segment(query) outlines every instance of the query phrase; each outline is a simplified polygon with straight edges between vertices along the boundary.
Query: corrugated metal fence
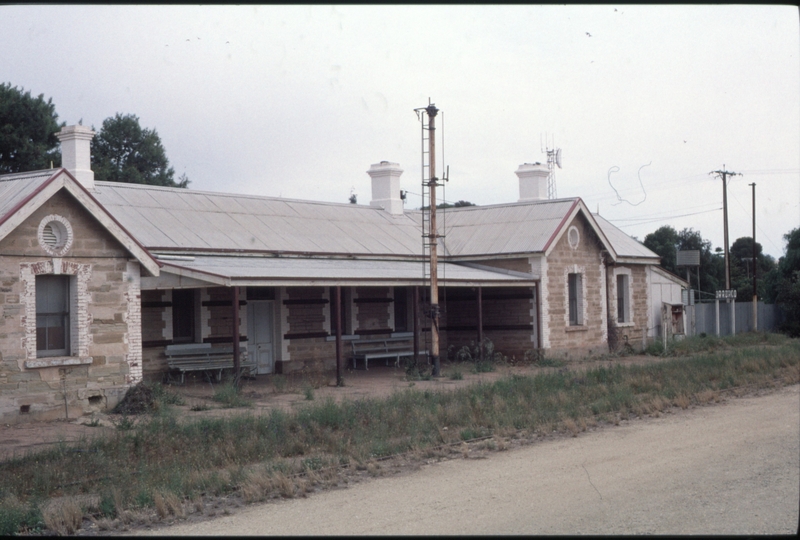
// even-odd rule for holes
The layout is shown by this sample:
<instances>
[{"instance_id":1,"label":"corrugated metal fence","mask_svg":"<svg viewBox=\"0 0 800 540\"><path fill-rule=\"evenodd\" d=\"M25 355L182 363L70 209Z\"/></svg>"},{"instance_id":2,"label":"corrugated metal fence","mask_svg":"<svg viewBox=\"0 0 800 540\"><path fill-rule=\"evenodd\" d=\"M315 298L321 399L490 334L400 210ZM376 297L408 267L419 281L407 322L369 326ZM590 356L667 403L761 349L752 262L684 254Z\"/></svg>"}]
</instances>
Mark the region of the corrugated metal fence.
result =
<instances>
[{"instance_id":1,"label":"corrugated metal fence","mask_svg":"<svg viewBox=\"0 0 800 540\"><path fill-rule=\"evenodd\" d=\"M735 306L735 328L737 334L753 330L752 302L742 302L728 303L720 300L719 307L720 336L731 335L731 307ZM716 335L716 309L715 302L686 306L687 320L687 330L689 335L698 335L702 333ZM776 332L783 319L783 315L777 305L758 302L757 310L758 326L758 331L765 332Z\"/></svg>"}]
</instances>

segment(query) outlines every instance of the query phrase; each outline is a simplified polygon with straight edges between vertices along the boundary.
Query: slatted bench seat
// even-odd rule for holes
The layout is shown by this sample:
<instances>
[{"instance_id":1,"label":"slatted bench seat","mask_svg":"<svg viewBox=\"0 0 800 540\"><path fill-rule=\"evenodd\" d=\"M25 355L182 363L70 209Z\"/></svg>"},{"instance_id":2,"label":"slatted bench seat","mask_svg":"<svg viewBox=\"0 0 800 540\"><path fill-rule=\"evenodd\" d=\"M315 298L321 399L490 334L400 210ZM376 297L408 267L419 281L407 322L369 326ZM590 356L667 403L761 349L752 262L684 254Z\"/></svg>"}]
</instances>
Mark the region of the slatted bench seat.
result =
<instances>
[{"instance_id":1,"label":"slatted bench seat","mask_svg":"<svg viewBox=\"0 0 800 540\"><path fill-rule=\"evenodd\" d=\"M212 347L210 343L171 344L164 349L170 371L179 371L181 375L181 384L185 383L185 373L191 371L201 371L207 374L214 373L219 382L222 378L222 371L228 369L233 370L233 346ZM255 370L255 360L241 359L240 364L240 369L242 373L246 372L251 373ZM240 352L246 352L246 343L240 343Z\"/></svg>"},{"instance_id":2,"label":"slatted bench seat","mask_svg":"<svg viewBox=\"0 0 800 540\"><path fill-rule=\"evenodd\" d=\"M352 360L353 368L356 369L358 361L363 361L364 369L368 371L368 362L372 359L386 359L387 367L390 359L394 359L395 366L399 367L400 358L405 357L413 357L414 352L413 347L413 337L390 337L390 338L359 340L350 341L351 348L350 357ZM427 354L427 351L420 351L421 354Z\"/></svg>"}]
</instances>

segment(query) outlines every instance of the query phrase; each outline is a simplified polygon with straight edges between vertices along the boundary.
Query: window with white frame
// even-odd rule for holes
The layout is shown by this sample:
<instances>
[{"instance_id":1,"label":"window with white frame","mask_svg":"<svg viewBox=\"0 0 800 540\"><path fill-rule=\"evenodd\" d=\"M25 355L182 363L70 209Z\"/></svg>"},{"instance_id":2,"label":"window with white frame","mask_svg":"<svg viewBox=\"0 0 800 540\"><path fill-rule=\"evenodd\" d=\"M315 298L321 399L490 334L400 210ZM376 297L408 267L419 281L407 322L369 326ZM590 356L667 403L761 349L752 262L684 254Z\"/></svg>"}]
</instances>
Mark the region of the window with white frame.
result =
<instances>
[{"instance_id":1,"label":"window with white frame","mask_svg":"<svg viewBox=\"0 0 800 540\"><path fill-rule=\"evenodd\" d=\"M35 277L36 329L36 357L65 356L70 355L70 333L71 328L70 313L70 277L63 275L39 275Z\"/></svg>"},{"instance_id":2,"label":"window with white frame","mask_svg":"<svg viewBox=\"0 0 800 540\"><path fill-rule=\"evenodd\" d=\"M583 299L582 274L578 273L570 273L568 276L568 304L569 326L580 326L584 324L582 312L583 310Z\"/></svg>"},{"instance_id":3,"label":"window with white frame","mask_svg":"<svg viewBox=\"0 0 800 540\"><path fill-rule=\"evenodd\" d=\"M628 274L616 274L617 304L617 323L627 323L633 321L631 319L629 294L630 278Z\"/></svg>"}]
</instances>

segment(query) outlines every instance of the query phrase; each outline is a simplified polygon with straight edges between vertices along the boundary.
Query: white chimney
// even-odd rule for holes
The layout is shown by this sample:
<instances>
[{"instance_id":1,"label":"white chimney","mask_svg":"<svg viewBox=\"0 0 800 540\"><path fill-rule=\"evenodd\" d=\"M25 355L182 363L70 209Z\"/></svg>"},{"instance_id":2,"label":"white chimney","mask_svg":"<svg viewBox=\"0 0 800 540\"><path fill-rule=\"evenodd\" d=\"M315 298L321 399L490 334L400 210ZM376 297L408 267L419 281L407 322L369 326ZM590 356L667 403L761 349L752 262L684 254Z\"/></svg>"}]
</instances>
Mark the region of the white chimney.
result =
<instances>
[{"instance_id":1,"label":"white chimney","mask_svg":"<svg viewBox=\"0 0 800 540\"><path fill-rule=\"evenodd\" d=\"M518 169L515 173L519 179L519 202L535 200L548 200L548 181L549 171L547 166L537 162L533 164L527 163L520 165Z\"/></svg>"},{"instance_id":2,"label":"white chimney","mask_svg":"<svg viewBox=\"0 0 800 540\"><path fill-rule=\"evenodd\" d=\"M394 216L403 215L403 201L401 197L399 178L404 171L398 166L400 164L383 161L377 164L373 164L367 172L370 176L372 180L372 199L369 206L374 206L381 207Z\"/></svg>"},{"instance_id":3,"label":"white chimney","mask_svg":"<svg viewBox=\"0 0 800 540\"><path fill-rule=\"evenodd\" d=\"M61 131L56 134L61 144L62 166L66 169L85 187L90 190L94 190L94 174L91 168L91 150L90 143L95 134L90 128L80 125L63 127Z\"/></svg>"}]
</instances>

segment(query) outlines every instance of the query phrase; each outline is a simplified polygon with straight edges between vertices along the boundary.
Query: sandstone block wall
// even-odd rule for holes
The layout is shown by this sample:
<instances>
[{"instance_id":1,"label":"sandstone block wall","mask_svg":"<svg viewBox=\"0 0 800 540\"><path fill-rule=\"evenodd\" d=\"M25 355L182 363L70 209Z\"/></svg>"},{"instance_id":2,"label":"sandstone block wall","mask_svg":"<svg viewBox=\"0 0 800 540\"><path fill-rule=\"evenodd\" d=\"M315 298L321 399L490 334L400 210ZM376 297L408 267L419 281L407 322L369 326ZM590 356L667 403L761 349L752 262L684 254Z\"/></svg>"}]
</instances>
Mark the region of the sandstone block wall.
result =
<instances>
[{"instance_id":1,"label":"sandstone block wall","mask_svg":"<svg viewBox=\"0 0 800 540\"><path fill-rule=\"evenodd\" d=\"M131 263L129 254L89 213L63 190L55 195L0 242L0 421L23 421L35 419L63 418L67 412L71 419L82 413L113 407L131 384L141 379L142 354L139 328L140 302L138 263ZM59 274L69 276L71 297L70 308L70 354L66 356L38 358L36 352L36 275ZM69 223L73 236L71 246L61 257L53 257L40 245L39 230L43 218L55 215Z\"/></svg>"},{"instance_id":2,"label":"sandstone block wall","mask_svg":"<svg viewBox=\"0 0 800 540\"><path fill-rule=\"evenodd\" d=\"M548 356L573 358L589 355L603 354L608 352L607 335L606 286L605 266L601 254L602 245L584 217L579 214L572 222L567 225L567 229L556 244L546 262L546 276L541 277L546 282L543 287L543 293L546 297L546 310L543 316L547 332ZM568 276L571 272L582 274L582 306L581 310L582 324L578 326L570 326L568 307ZM570 227L577 231L578 241L570 246Z\"/></svg>"}]
</instances>

